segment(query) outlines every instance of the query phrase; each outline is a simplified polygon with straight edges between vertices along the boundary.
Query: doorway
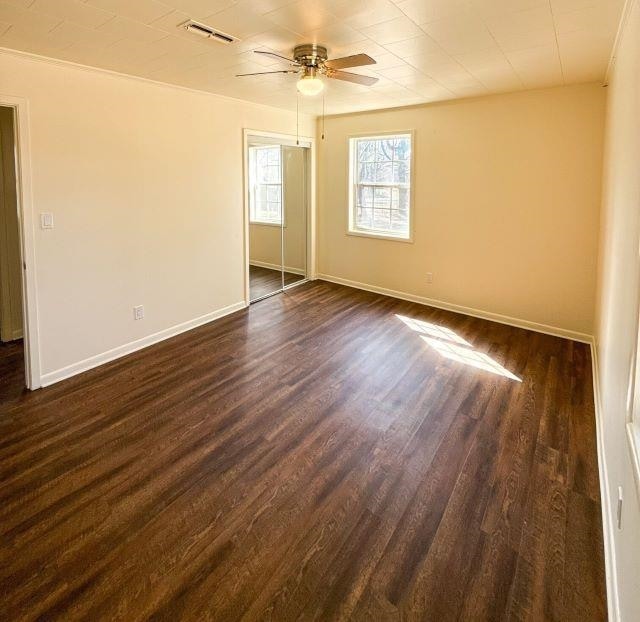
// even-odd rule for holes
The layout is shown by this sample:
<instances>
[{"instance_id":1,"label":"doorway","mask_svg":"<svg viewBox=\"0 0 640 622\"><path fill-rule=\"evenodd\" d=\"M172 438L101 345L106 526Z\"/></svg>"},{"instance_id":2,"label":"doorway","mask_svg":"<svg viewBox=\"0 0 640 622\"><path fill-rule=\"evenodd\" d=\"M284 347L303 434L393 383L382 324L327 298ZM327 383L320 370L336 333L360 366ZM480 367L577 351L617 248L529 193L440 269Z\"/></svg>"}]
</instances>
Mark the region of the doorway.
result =
<instances>
[{"instance_id":1,"label":"doorway","mask_svg":"<svg viewBox=\"0 0 640 622\"><path fill-rule=\"evenodd\" d=\"M252 304L307 281L309 274L309 211L311 144L305 141L296 141L289 137L274 135L245 133L246 190L248 230L247 234L248 248L247 268L248 302Z\"/></svg>"},{"instance_id":2,"label":"doorway","mask_svg":"<svg viewBox=\"0 0 640 622\"><path fill-rule=\"evenodd\" d=\"M9 386L36 389L41 386L38 329L38 310L35 279L35 246L31 191L31 170L29 148L28 102L22 98L0 94L0 366L0 377L10 380L2 388ZM8 369L13 378L6 378Z\"/></svg>"},{"instance_id":3,"label":"doorway","mask_svg":"<svg viewBox=\"0 0 640 622\"><path fill-rule=\"evenodd\" d=\"M16 152L15 113L13 108L0 107L0 367L3 371L3 376L9 381L7 386L25 386L24 370L23 321L23 300L21 242L18 204ZM20 374L20 379L14 377Z\"/></svg>"}]
</instances>

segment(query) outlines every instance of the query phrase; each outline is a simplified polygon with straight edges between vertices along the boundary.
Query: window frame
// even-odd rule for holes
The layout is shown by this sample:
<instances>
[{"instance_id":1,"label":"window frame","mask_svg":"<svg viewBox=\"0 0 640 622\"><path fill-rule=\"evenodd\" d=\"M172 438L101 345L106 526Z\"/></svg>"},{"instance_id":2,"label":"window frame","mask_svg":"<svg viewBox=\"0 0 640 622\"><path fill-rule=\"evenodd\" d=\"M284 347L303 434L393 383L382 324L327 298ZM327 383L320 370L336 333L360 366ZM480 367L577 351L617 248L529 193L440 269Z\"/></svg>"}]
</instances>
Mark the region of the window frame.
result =
<instances>
[{"instance_id":1,"label":"window frame","mask_svg":"<svg viewBox=\"0 0 640 622\"><path fill-rule=\"evenodd\" d=\"M249 145L248 159L249 167L248 183L249 189L249 224L253 225L268 226L282 228L286 228L285 219L284 192L284 162L282 145L274 144L261 144L257 145ZM279 150L280 164L279 163L280 175L280 179L279 183L260 184L251 184L251 150L266 150L276 148ZM254 215L256 202L256 187L260 185L269 186L279 186L280 190L280 221L274 221L257 219Z\"/></svg>"},{"instance_id":2,"label":"window frame","mask_svg":"<svg viewBox=\"0 0 640 622\"><path fill-rule=\"evenodd\" d=\"M635 340L628 381L628 389L626 403L626 425L627 439L630 449L637 492L640 494L640 301L636 306L635 320L636 324Z\"/></svg>"},{"instance_id":3,"label":"window frame","mask_svg":"<svg viewBox=\"0 0 640 622\"><path fill-rule=\"evenodd\" d=\"M407 243L414 243L414 188L415 166L415 129L352 134L347 137L348 165L348 202L347 235ZM409 161L409 168L408 235L399 235L392 232L360 229L355 226L355 216L357 188L356 174L357 164L357 156L355 147L358 139L387 139L392 136L409 137L411 149L411 157Z\"/></svg>"}]
</instances>

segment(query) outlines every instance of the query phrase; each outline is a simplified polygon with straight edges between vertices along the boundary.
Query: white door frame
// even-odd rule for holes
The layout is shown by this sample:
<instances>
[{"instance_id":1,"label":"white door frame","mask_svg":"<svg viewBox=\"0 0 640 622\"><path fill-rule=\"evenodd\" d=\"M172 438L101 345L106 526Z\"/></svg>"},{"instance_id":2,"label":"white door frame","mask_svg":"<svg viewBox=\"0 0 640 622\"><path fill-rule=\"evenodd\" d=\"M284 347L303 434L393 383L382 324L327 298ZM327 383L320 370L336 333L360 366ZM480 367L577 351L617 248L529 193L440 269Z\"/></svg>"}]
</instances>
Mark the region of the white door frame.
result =
<instances>
[{"instance_id":1,"label":"white door frame","mask_svg":"<svg viewBox=\"0 0 640 622\"><path fill-rule=\"evenodd\" d=\"M308 148L310 153L309 168L309 176L310 180L308 194L307 242L308 250L307 280L317 279L316 251L316 137L300 136L243 128L243 187L244 209L244 275L245 305L249 306L250 300L249 263L249 170L248 155L249 137L273 139L280 144L291 146L297 146L298 138L301 144L300 146Z\"/></svg>"},{"instance_id":2,"label":"white door frame","mask_svg":"<svg viewBox=\"0 0 640 622\"><path fill-rule=\"evenodd\" d=\"M22 272L24 353L26 387L32 390L40 388L41 384L40 370L41 371L40 357L35 244L35 220L33 211L31 165L29 129L29 105L27 99L0 94L0 106L12 108L14 112L14 136L16 148L16 172L18 215L21 257L23 268Z\"/></svg>"}]
</instances>

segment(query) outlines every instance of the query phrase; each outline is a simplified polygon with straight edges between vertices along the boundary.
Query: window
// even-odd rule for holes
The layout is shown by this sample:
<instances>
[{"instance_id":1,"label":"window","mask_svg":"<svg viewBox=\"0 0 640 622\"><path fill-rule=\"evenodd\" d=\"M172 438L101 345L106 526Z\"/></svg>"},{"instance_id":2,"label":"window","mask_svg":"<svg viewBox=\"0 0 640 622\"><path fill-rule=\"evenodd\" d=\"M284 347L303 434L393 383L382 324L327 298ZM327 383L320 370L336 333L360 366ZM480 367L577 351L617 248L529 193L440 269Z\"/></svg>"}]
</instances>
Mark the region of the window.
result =
<instances>
[{"instance_id":1,"label":"window","mask_svg":"<svg viewBox=\"0 0 640 622\"><path fill-rule=\"evenodd\" d=\"M349 231L351 233L407 240L411 239L411 177L412 135L407 133L392 135L357 137L350 139L350 198Z\"/></svg>"},{"instance_id":2,"label":"window","mask_svg":"<svg viewBox=\"0 0 640 622\"><path fill-rule=\"evenodd\" d=\"M282 225L282 159L280 146L257 146L249 148L250 222L259 224Z\"/></svg>"}]
</instances>

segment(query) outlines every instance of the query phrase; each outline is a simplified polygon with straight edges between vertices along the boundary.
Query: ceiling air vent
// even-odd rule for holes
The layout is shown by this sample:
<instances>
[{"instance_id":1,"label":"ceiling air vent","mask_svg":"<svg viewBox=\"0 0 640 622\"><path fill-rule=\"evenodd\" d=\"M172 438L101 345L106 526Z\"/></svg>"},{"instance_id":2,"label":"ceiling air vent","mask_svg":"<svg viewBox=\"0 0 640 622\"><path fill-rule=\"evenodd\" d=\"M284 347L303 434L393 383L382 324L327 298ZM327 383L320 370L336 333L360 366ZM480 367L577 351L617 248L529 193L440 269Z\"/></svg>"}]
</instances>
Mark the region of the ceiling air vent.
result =
<instances>
[{"instance_id":1,"label":"ceiling air vent","mask_svg":"<svg viewBox=\"0 0 640 622\"><path fill-rule=\"evenodd\" d=\"M182 27L189 32L204 38L212 39L225 44L229 44L239 40L236 37L216 30L204 24L191 20L189 20L182 25Z\"/></svg>"}]
</instances>

